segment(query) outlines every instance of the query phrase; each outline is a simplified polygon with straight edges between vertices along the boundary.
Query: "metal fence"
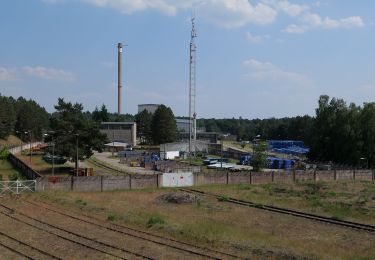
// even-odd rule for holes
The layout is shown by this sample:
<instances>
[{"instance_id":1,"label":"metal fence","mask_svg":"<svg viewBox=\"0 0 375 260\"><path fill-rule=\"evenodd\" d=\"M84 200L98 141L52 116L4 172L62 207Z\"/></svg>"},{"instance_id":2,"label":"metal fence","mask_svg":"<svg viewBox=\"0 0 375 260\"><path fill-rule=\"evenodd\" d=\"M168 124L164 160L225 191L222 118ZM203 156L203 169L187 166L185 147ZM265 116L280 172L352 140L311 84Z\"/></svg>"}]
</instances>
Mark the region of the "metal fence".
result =
<instances>
[{"instance_id":1,"label":"metal fence","mask_svg":"<svg viewBox=\"0 0 375 260\"><path fill-rule=\"evenodd\" d=\"M11 194L19 194L31 192L35 192L36 190L36 180L28 180L22 181L16 180L18 181L1 181L0 184L0 195Z\"/></svg>"}]
</instances>

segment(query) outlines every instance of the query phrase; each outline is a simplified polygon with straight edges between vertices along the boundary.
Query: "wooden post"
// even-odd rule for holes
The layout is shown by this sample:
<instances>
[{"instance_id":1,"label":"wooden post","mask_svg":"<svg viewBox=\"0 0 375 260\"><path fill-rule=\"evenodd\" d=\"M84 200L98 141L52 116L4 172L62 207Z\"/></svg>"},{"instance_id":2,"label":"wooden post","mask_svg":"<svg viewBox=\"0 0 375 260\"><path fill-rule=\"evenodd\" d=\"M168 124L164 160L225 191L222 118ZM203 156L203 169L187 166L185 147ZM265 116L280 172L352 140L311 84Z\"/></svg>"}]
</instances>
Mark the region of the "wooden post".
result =
<instances>
[{"instance_id":1,"label":"wooden post","mask_svg":"<svg viewBox=\"0 0 375 260\"><path fill-rule=\"evenodd\" d=\"M337 173L335 168L334 170L334 179L336 182L337 178Z\"/></svg>"},{"instance_id":2,"label":"wooden post","mask_svg":"<svg viewBox=\"0 0 375 260\"><path fill-rule=\"evenodd\" d=\"M100 176L101 178L101 192L103 192L103 177L105 176Z\"/></svg>"},{"instance_id":3,"label":"wooden post","mask_svg":"<svg viewBox=\"0 0 375 260\"><path fill-rule=\"evenodd\" d=\"M314 169L314 174L313 172L314 176L314 182L316 182L316 169Z\"/></svg>"},{"instance_id":4,"label":"wooden post","mask_svg":"<svg viewBox=\"0 0 375 260\"><path fill-rule=\"evenodd\" d=\"M252 184L252 172L250 170L249 179L249 183Z\"/></svg>"},{"instance_id":5,"label":"wooden post","mask_svg":"<svg viewBox=\"0 0 375 260\"><path fill-rule=\"evenodd\" d=\"M296 180L296 174L294 169L293 171L293 181L295 184Z\"/></svg>"},{"instance_id":6,"label":"wooden post","mask_svg":"<svg viewBox=\"0 0 375 260\"><path fill-rule=\"evenodd\" d=\"M132 183L131 178L131 174L129 174L129 189L132 189Z\"/></svg>"},{"instance_id":7,"label":"wooden post","mask_svg":"<svg viewBox=\"0 0 375 260\"><path fill-rule=\"evenodd\" d=\"M226 183L228 186L229 182L229 171L227 171L226 178Z\"/></svg>"},{"instance_id":8,"label":"wooden post","mask_svg":"<svg viewBox=\"0 0 375 260\"><path fill-rule=\"evenodd\" d=\"M354 182L356 178L356 171L357 170L353 169L353 178Z\"/></svg>"},{"instance_id":9,"label":"wooden post","mask_svg":"<svg viewBox=\"0 0 375 260\"><path fill-rule=\"evenodd\" d=\"M272 184L274 181L274 171L272 171Z\"/></svg>"},{"instance_id":10,"label":"wooden post","mask_svg":"<svg viewBox=\"0 0 375 260\"><path fill-rule=\"evenodd\" d=\"M73 191L74 177L75 176L71 176L71 191Z\"/></svg>"}]
</instances>

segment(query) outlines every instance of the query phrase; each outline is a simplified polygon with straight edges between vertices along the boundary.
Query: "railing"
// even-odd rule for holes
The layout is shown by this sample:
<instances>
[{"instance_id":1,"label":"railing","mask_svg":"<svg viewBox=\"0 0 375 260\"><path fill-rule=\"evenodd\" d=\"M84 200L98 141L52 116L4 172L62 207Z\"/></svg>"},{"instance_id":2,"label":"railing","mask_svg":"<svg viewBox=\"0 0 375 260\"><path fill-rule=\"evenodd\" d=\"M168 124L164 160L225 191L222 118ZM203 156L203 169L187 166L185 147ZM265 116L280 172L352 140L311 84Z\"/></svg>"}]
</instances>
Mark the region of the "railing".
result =
<instances>
[{"instance_id":1,"label":"railing","mask_svg":"<svg viewBox=\"0 0 375 260\"><path fill-rule=\"evenodd\" d=\"M1 181L0 184L0 195L11 194L20 194L30 192L35 192L36 190L36 180L28 180L22 181L16 180L18 181Z\"/></svg>"}]
</instances>

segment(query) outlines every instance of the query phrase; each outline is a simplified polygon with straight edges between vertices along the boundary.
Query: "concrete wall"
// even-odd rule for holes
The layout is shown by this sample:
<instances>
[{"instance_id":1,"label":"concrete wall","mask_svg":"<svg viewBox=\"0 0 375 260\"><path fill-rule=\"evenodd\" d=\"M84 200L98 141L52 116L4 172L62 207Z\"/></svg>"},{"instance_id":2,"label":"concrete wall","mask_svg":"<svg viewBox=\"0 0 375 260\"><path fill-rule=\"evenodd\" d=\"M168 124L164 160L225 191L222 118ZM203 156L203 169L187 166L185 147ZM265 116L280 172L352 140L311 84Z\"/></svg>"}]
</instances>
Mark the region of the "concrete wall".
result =
<instances>
[{"instance_id":1,"label":"concrete wall","mask_svg":"<svg viewBox=\"0 0 375 260\"><path fill-rule=\"evenodd\" d=\"M126 175L122 176L102 176L102 191L121 190L131 189L130 188L130 177L129 175Z\"/></svg>"},{"instance_id":2,"label":"concrete wall","mask_svg":"<svg viewBox=\"0 0 375 260\"><path fill-rule=\"evenodd\" d=\"M374 172L371 170L351 170L341 171L300 171L278 172L232 172L222 171L210 173L193 173L193 181L195 186L215 184L255 184L278 183L286 183L304 181L324 181L347 180L359 180L374 181ZM37 191L51 190L70 191L106 191L151 188L163 187L163 178L162 174L149 175L133 174L135 175L111 176L99 176L77 177L73 176L65 177L39 177L37 180Z\"/></svg>"},{"instance_id":3,"label":"concrete wall","mask_svg":"<svg viewBox=\"0 0 375 260\"><path fill-rule=\"evenodd\" d=\"M94 192L118 190L134 189L141 188L155 188L159 187L159 174L151 175L145 175L133 174L135 175L111 176L92 176L78 177L74 176L64 177L41 177L37 179L37 190L40 191L54 190L67 191L90 191Z\"/></svg>"},{"instance_id":4,"label":"concrete wall","mask_svg":"<svg viewBox=\"0 0 375 260\"><path fill-rule=\"evenodd\" d=\"M274 172L274 182L281 183L290 183L294 181L294 176L293 172L289 171L287 172Z\"/></svg>"},{"instance_id":5,"label":"concrete wall","mask_svg":"<svg viewBox=\"0 0 375 260\"><path fill-rule=\"evenodd\" d=\"M297 170L299 171L295 171L295 181L311 181L315 179L315 174L313 170L311 171L303 171Z\"/></svg>"},{"instance_id":6,"label":"concrete wall","mask_svg":"<svg viewBox=\"0 0 375 260\"><path fill-rule=\"evenodd\" d=\"M335 180L335 171L316 171L316 181L331 181Z\"/></svg>"},{"instance_id":7,"label":"concrete wall","mask_svg":"<svg viewBox=\"0 0 375 260\"><path fill-rule=\"evenodd\" d=\"M195 185L199 185L216 184L227 184L227 172L216 172L212 173L197 173L196 176Z\"/></svg>"},{"instance_id":8,"label":"concrete wall","mask_svg":"<svg viewBox=\"0 0 375 260\"><path fill-rule=\"evenodd\" d=\"M228 184L240 184L242 183L247 184L245 183L250 184L251 179L250 176L250 172L232 172L228 174Z\"/></svg>"},{"instance_id":9,"label":"concrete wall","mask_svg":"<svg viewBox=\"0 0 375 260\"><path fill-rule=\"evenodd\" d=\"M150 188L156 188L160 186L159 184L160 182L160 178L158 174L152 175L146 175L136 174L134 175L130 175L130 187L131 189Z\"/></svg>"},{"instance_id":10,"label":"concrete wall","mask_svg":"<svg viewBox=\"0 0 375 260\"><path fill-rule=\"evenodd\" d=\"M71 188L75 191L101 191L102 184L101 181L102 181L101 176L86 176L78 177L74 176L73 179L73 188Z\"/></svg>"},{"instance_id":11,"label":"concrete wall","mask_svg":"<svg viewBox=\"0 0 375 260\"><path fill-rule=\"evenodd\" d=\"M72 190L72 177L41 177L37 179L37 185L36 190L38 191L53 190L64 191L68 191Z\"/></svg>"},{"instance_id":12,"label":"concrete wall","mask_svg":"<svg viewBox=\"0 0 375 260\"><path fill-rule=\"evenodd\" d=\"M354 176L353 171L354 170L336 170L336 180L352 180Z\"/></svg>"},{"instance_id":13,"label":"concrete wall","mask_svg":"<svg viewBox=\"0 0 375 260\"><path fill-rule=\"evenodd\" d=\"M251 175L251 183L254 184L258 184L271 183L273 178L274 173L272 172L252 172Z\"/></svg>"},{"instance_id":14,"label":"concrete wall","mask_svg":"<svg viewBox=\"0 0 375 260\"><path fill-rule=\"evenodd\" d=\"M368 181L372 181L372 171L370 170L355 170L355 175L354 173L355 180L361 180Z\"/></svg>"}]
</instances>

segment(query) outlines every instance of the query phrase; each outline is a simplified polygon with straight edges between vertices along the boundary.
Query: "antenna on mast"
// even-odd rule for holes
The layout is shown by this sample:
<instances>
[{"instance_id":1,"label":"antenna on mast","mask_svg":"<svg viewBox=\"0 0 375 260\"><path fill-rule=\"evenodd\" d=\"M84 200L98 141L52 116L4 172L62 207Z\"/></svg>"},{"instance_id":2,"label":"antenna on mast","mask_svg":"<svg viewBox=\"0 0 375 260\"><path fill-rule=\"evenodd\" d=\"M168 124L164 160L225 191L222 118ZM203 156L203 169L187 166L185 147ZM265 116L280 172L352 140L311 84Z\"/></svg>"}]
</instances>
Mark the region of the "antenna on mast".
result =
<instances>
[{"instance_id":1,"label":"antenna on mast","mask_svg":"<svg viewBox=\"0 0 375 260\"><path fill-rule=\"evenodd\" d=\"M190 74L189 83L189 156L191 155L192 149L192 139L194 142L194 150L195 152L196 130L196 113L195 109L196 89L196 53L197 47L195 43L195 38L197 38L197 35L195 27L195 14L193 10L191 19L192 27L191 33L190 50L190 65L189 70Z\"/></svg>"}]
</instances>

